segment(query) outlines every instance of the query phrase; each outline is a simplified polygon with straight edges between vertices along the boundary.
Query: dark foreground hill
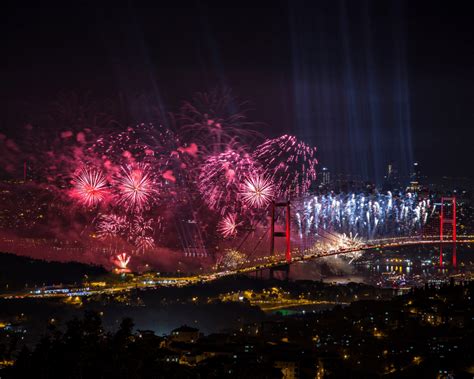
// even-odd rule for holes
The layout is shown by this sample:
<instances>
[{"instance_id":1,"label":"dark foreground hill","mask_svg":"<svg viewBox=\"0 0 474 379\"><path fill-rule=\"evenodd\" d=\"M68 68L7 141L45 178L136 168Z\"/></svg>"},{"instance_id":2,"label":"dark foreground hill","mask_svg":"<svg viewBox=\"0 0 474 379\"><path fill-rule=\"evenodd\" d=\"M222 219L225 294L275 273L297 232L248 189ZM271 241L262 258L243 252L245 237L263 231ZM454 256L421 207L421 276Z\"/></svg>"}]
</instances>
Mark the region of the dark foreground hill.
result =
<instances>
[{"instance_id":1,"label":"dark foreground hill","mask_svg":"<svg viewBox=\"0 0 474 379\"><path fill-rule=\"evenodd\" d=\"M99 276L106 274L106 270L99 266L92 266L75 262L64 263L39 260L7 253L0 253L0 287L2 291L21 289L26 287L31 288L35 286L51 285L56 284L70 284L79 283L84 279L84 275L91 277Z\"/></svg>"}]
</instances>

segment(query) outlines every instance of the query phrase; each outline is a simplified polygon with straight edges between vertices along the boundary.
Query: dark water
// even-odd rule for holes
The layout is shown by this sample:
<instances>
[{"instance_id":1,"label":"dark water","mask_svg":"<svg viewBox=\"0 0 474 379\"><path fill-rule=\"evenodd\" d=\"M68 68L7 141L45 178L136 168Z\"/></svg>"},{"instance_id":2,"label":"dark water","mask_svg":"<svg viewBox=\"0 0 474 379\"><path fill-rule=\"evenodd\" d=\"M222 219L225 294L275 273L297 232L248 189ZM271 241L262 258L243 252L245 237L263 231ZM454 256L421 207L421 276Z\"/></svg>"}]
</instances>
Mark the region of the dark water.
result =
<instances>
[{"instance_id":1,"label":"dark water","mask_svg":"<svg viewBox=\"0 0 474 379\"><path fill-rule=\"evenodd\" d=\"M269 312L271 314L281 316L289 316L297 314L316 313L334 308L338 304L334 303L335 304L318 304L298 306L280 309ZM341 303L339 305L347 305Z\"/></svg>"},{"instance_id":2,"label":"dark water","mask_svg":"<svg viewBox=\"0 0 474 379\"><path fill-rule=\"evenodd\" d=\"M321 280L329 282L344 283L351 281L377 285L383 287L407 287L421 285L428 282L444 281L453 276L458 279L474 279L474 247L466 245L458 245L454 252L452 246L444 245L441 250L439 246L430 246L408 247L362 252L358 258L347 256L328 257L311 262L296 264L291 267L290 278L295 279L302 279Z\"/></svg>"}]
</instances>

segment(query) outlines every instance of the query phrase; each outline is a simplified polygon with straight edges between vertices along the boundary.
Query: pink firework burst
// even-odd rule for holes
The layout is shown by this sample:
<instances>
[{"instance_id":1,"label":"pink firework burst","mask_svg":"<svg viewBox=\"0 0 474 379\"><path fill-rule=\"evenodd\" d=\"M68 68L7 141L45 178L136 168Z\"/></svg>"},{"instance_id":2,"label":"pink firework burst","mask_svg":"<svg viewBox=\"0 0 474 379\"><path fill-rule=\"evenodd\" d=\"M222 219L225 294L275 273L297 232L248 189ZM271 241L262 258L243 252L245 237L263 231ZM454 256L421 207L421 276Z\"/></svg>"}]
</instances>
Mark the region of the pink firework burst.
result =
<instances>
[{"instance_id":1,"label":"pink firework burst","mask_svg":"<svg viewBox=\"0 0 474 379\"><path fill-rule=\"evenodd\" d=\"M231 213L231 214L226 215L218 224L218 228L217 226L218 231L222 234L224 238L228 238L233 237L237 235L237 227L241 224L236 222L236 214Z\"/></svg>"},{"instance_id":2,"label":"pink firework burst","mask_svg":"<svg viewBox=\"0 0 474 379\"><path fill-rule=\"evenodd\" d=\"M118 183L118 189L119 203L125 205L126 208L130 210L140 210L146 207L152 199L154 192L155 194L154 182L152 178L147 165L140 165L138 166L126 166L122 167L122 174L117 181Z\"/></svg>"},{"instance_id":3,"label":"pink firework burst","mask_svg":"<svg viewBox=\"0 0 474 379\"><path fill-rule=\"evenodd\" d=\"M91 168L85 168L74 178L74 191L81 203L89 207L97 204L104 199L107 193L107 181L104 175L101 171Z\"/></svg>"},{"instance_id":4,"label":"pink firework burst","mask_svg":"<svg viewBox=\"0 0 474 379\"><path fill-rule=\"evenodd\" d=\"M202 143L205 147L214 146L214 152L218 152L230 142L238 140L241 141L247 140L251 137L254 138L258 133L251 129L256 124L248 120L244 107L245 103L239 102L237 98L233 96L230 90L222 88L218 88L206 93L197 93L192 100L184 103L183 104L178 114L178 120L181 125L183 134L189 136L192 140L196 140Z\"/></svg>"},{"instance_id":5,"label":"pink firework burst","mask_svg":"<svg viewBox=\"0 0 474 379\"><path fill-rule=\"evenodd\" d=\"M206 159L201 167L198 184L198 188L204 200L210 209L219 211L223 215L233 210L233 208L238 201L240 186L245 177L257 169L251 156L243 150L235 150L229 147L225 152L211 155Z\"/></svg>"},{"instance_id":6,"label":"pink firework burst","mask_svg":"<svg viewBox=\"0 0 474 379\"><path fill-rule=\"evenodd\" d=\"M271 174L279 196L287 197L304 195L309 189L311 185L316 179L316 167L317 163L316 154L316 148L298 140L295 136L288 135L284 135L274 139L270 139L258 146L253 155L256 160L261 163L264 169Z\"/></svg>"},{"instance_id":7,"label":"pink firework burst","mask_svg":"<svg viewBox=\"0 0 474 379\"><path fill-rule=\"evenodd\" d=\"M144 235L148 232L153 232L153 225L154 221L153 219L149 219L145 220L144 216L139 215L133 220L133 224L132 228L133 232L137 235Z\"/></svg>"},{"instance_id":8,"label":"pink firework burst","mask_svg":"<svg viewBox=\"0 0 474 379\"><path fill-rule=\"evenodd\" d=\"M151 249L155 246L155 242L153 238L149 236L147 236L141 235L136 238L135 243L136 247L143 253L147 250Z\"/></svg>"},{"instance_id":9,"label":"pink firework burst","mask_svg":"<svg viewBox=\"0 0 474 379\"><path fill-rule=\"evenodd\" d=\"M244 181L243 188L241 194L243 202L249 207L253 207L260 208L268 204L272 199L274 195L274 187L271 180L261 175L248 176Z\"/></svg>"},{"instance_id":10,"label":"pink firework burst","mask_svg":"<svg viewBox=\"0 0 474 379\"><path fill-rule=\"evenodd\" d=\"M101 239L113 238L118 236L122 234L127 228L127 221L125 217L113 214L108 215L101 215L98 222L97 227L97 236Z\"/></svg>"}]
</instances>

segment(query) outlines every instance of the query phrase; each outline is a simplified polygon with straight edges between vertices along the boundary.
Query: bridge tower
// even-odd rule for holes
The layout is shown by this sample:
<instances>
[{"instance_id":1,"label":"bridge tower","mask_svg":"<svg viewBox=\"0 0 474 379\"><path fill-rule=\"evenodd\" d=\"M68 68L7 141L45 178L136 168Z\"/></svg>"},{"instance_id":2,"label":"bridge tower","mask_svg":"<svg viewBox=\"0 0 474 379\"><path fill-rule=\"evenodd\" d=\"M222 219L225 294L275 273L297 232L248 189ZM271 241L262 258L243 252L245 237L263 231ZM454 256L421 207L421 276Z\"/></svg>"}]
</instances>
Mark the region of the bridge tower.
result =
<instances>
[{"instance_id":1,"label":"bridge tower","mask_svg":"<svg viewBox=\"0 0 474 379\"><path fill-rule=\"evenodd\" d=\"M289 269L289 265L292 259L291 256L290 231L291 233L290 225L291 221L290 210L290 201L282 202L277 202L273 201L271 209L270 241L270 254L272 257L275 253L275 238L285 238L286 242L285 256L286 260L286 264L281 266L270 269L270 276L272 279L275 271L283 271L288 279ZM285 211L285 218L284 231L275 231L276 212L277 208L283 208Z\"/></svg>"},{"instance_id":2,"label":"bridge tower","mask_svg":"<svg viewBox=\"0 0 474 379\"><path fill-rule=\"evenodd\" d=\"M273 256L275 252L274 250L275 246L275 237L284 237L286 240L286 250L285 255L287 263L291 262L290 234L290 221L291 223L290 214L290 201L282 202L277 202L273 201L272 204L271 217L270 254ZM285 231L275 231L275 218L276 208L280 208L285 208Z\"/></svg>"},{"instance_id":3,"label":"bridge tower","mask_svg":"<svg viewBox=\"0 0 474 379\"><path fill-rule=\"evenodd\" d=\"M442 197L441 200L440 223L440 240L443 241L444 235L445 230L444 225L451 225L452 240L455 242L456 240L456 197ZM445 205L448 201L452 208L451 212L451 216L446 217Z\"/></svg>"},{"instance_id":4,"label":"bridge tower","mask_svg":"<svg viewBox=\"0 0 474 379\"><path fill-rule=\"evenodd\" d=\"M456 267L456 241L457 237L456 230L456 197L441 197L440 222L440 240L442 243L445 239L445 235L446 229L448 229L450 233L447 237L453 241L452 251L453 251L452 257L452 261L453 267ZM441 242L440 247L440 267L443 263L443 245ZM445 207L448 203L450 207L450 212L446 212ZM449 228L445 228L446 224Z\"/></svg>"}]
</instances>

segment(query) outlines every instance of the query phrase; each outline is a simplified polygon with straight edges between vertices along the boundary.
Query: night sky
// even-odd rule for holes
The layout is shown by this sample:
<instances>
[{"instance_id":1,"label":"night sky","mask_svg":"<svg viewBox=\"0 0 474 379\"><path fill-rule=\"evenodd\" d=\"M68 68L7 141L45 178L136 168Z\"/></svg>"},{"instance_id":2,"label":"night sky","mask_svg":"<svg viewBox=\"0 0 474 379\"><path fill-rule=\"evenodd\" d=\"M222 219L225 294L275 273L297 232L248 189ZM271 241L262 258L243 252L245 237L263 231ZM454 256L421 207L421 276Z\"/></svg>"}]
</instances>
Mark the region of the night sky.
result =
<instances>
[{"instance_id":1,"label":"night sky","mask_svg":"<svg viewBox=\"0 0 474 379\"><path fill-rule=\"evenodd\" d=\"M27 105L52 100L62 91L91 92L100 98L123 92L131 96L146 93L155 104L171 111L195 92L210 89L218 85L230 87L234 93L251 104L250 118L264 123L260 131L269 137L290 132L319 147L319 163L335 172L347 172L380 181L390 160L396 162L402 174L408 172L412 162L419 161L424 173L431 176L472 176L472 148L474 116L474 26L471 9L459 2L433 1L350 1L269 2L265 7L263 2L169 2L169 6L160 6L161 2L92 2L78 1L28 7L24 5L3 9L1 26L2 48L0 93L2 98L0 127L10 132L16 130L17 114L25 112Z\"/></svg>"}]
</instances>

